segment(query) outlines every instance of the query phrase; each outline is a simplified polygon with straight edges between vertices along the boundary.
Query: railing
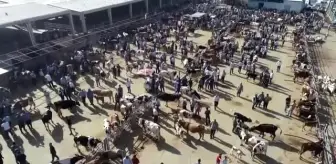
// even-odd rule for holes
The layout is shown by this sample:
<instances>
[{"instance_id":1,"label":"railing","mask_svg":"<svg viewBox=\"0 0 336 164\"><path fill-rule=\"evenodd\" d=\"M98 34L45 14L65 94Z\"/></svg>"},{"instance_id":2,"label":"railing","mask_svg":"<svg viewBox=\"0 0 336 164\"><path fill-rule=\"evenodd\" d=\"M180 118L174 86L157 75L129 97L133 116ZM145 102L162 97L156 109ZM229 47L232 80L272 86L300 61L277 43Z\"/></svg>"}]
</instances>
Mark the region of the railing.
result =
<instances>
[{"instance_id":1,"label":"railing","mask_svg":"<svg viewBox=\"0 0 336 164\"><path fill-rule=\"evenodd\" d=\"M324 124L320 121L326 117L319 111L324 110L325 110L330 113L330 109L327 109L329 105L330 104L321 104L320 101L321 96L320 95L318 99L317 97L316 105L317 107L315 113L317 114L317 118L316 118L318 123L316 128L318 137L323 139L325 143L324 148L324 150L322 160L323 164L331 164L335 163L334 155L334 151L332 147L330 137L329 139L328 124ZM316 86L316 81L315 76L321 74L319 70L319 65L313 64L312 67L311 72L313 79L311 84L310 84L313 89L315 89L315 91L319 91L319 87ZM306 40L305 44L306 50L309 54L310 55L307 55L309 64L310 63L315 63L317 62L312 62L311 56L314 55L314 58L317 58L315 52L311 52L315 54L310 54L310 48L315 47L307 44L309 43ZM324 93L320 93L318 94L322 94Z\"/></svg>"}]
</instances>

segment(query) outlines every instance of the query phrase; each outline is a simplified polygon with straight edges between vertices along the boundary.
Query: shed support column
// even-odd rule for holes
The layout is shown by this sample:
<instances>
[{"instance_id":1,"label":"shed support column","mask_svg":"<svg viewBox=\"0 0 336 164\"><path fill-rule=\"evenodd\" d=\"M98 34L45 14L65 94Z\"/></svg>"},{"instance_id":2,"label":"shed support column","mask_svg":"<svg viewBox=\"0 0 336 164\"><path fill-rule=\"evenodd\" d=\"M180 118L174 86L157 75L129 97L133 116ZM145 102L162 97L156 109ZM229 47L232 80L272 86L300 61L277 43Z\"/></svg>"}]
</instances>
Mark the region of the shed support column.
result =
<instances>
[{"instance_id":1,"label":"shed support column","mask_svg":"<svg viewBox=\"0 0 336 164\"><path fill-rule=\"evenodd\" d=\"M146 13L150 12L149 11L149 4L148 0L145 0L146 9Z\"/></svg>"},{"instance_id":2,"label":"shed support column","mask_svg":"<svg viewBox=\"0 0 336 164\"><path fill-rule=\"evenodd\" d=\"M108 12L109 24L112 25L113 24L112 17L112 9L110 8L108 8L107 11Z\"/></svg>"},{"instance_id":3,"label":"shed support column","mask_svg":"<svg viewBox=\"0 0 336 164\"><path fill-rule=\"evenodd\" d=\"M134 17L133 16L133 10L132 12L133 8L132 10L132 4L129 5L129 10L130 18Z\"/></svg>"},{"instance_id":4,"label":"shed support column","mask_svg":"<svg viewBox=\"0 0 336 164\"><path fill-rule=\"evenodd\" d=\"M35 36L34 35L32 26L31 22L28 22L26 25L28 30L31 42L34 47L36 44Z\"/></svg>"},{"instance_id":5,"label":"shed support column","mask_svg":"<svg viewBox=\"0 0 336 164\"><path fill-rule=\"evenodd\" d=\"M84 14L82 14L81 13L80 18L82 25L82 29L85 34L87 31L86 21L85 18Z\"/></svg>"},{"instance_id":6,"label":"shed support column","mask_svg":"<svg viewBox=\"0 0 336 164\"><path fill-rule=\"evenodd\" d=\"M73 34L74 36L76 32L75 29L73 19L73 17L71 13L68 15L69 19L69 23L71 27L72 36Z\"/></svg>"},{"instance_id":7,"label":"shed support column","mask_svg":"<svg viewBox=\"0 0 336 164\"><path fill-rule=\"evenodd\" d=\"M159 0L159 7L162 8L162 0Z\"/></svg>"}]
</instances>

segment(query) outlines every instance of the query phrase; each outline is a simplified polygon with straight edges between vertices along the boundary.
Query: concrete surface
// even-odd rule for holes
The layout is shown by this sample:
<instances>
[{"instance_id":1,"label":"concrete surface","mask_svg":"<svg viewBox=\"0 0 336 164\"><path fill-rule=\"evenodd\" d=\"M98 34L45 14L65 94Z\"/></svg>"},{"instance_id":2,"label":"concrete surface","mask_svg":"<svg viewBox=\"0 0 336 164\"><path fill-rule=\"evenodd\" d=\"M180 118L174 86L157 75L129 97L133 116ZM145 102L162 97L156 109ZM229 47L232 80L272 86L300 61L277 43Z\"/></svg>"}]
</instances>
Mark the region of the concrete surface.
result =
<instances>
[{"instance_id":1,"label":"concrete surface","mask_svg":"<svg viewBox=\"0 0 336 164\"><path fill-rule=\"evenodd\" d=\"M207 133L204 141L197 141L198 135L192 135L183 140L175 136L171 117L161 119L163 141L155 143L150 140L143 141L132 138L125 139L125 143L134 144L133 148L140 158L141 163L152 164L157 164L161 162L179 164L187 164L196 163L197 159L201 158L203 163L215 163L215 159L218 153L228 153L232 145L240 148L245 155L239 160L230 155L233 163L267 163L269 164L280 163L290 164L311 163L315 161L308 152L303 155L305 161L299 160L298 152L302 143L308 140L315 140L314 132L301 132L301 127L303 123L295 118L286 118L284 111L284 103L287 95L292 95L293 99L299 99L300 84L293 84L293 74L290 67L292 59L295 55L291 48L291 43L287 42L284 47L276 51L270 51L269 56L265 59L260 59L258 63L276 71L275 62L280 59L283 63L281 73L275 73L273 84L266 88L261 87L251 81L246 81L245 75L238 73L236 69L233 75L229 75L228 67L221 65L220 69L226 69L227 75L225 84L215 90L221 97L219 105L220 110L215 112L212 108L211 119L215 119L219 122L220 130L216 135L217 139L211 140ZM34 121L33 125L36 131L27 135L22 135L19 130L16 130L17 137L15 141L22 145L29 160L32 164L43 164L47 163L51 160L51 156L49 152L48 143L53 143L57 151L58 155L62 158L66 158L78 152L73 146L73 140L64 122L57 117L54 112L54 121L59 125L51 129L53 130L49 135L40 120ZM252 161L250 156L250 152L245 148L240 146L239 138L231 132L232 126L232 117L233 111L237 111L246 115L253 119L254 122L265 123L271 123L280 126L283 131L281 136L278 130L276 139L270 142L266 156L261 157ZM79 134L104 138L103 123L103 119L113 112L111 105L105 104L90 109L81 105L80 110L75 116L77 120L74 127ZM46 99L50 98L53 101L61 99L46 86L32 91L30 94L35 97L39 109L43 114ZM272 101L269 104L269 110L265 111L259 109L255 110L251 110L252 105L251 100L253 95L262 91L272 97ZM13 154L12 154L2 138L0 142L3 146L3 153L5 164L15 163ZM211 33L197 30L197 38L188 37L198 44L205 44L209 38ZM145 92L143 86L144 79L133 79L134 84L132 87L133 93L140 94ZM79 79L80 87L86 89L92 86L93 81L88 77ZM241 82L244 84L244 90L241 98L235 97L237 85ZM204 100L212 103L213 99L213 95L206 93L202 93ZM123 71L123 77L114 82L121 83L125 81L126 75ZM113 89L115 85L111 86L103 85L104 88ZM163 112L170 112L169 108L163 107ZM181 68L181 62L176 60L177 66ZM117 59L116 63L124 64L122 60ZM63 111L63 115L69 115L72 113ZM170 103L169 106L173 108L177 104ZM173 88L166 83L166 89ZM267 133L265 139L271 140ZM242 45L241 39L239 39L240 45ZM255 125L256 123L247 125Z\"/></svg>"}]
</instances>

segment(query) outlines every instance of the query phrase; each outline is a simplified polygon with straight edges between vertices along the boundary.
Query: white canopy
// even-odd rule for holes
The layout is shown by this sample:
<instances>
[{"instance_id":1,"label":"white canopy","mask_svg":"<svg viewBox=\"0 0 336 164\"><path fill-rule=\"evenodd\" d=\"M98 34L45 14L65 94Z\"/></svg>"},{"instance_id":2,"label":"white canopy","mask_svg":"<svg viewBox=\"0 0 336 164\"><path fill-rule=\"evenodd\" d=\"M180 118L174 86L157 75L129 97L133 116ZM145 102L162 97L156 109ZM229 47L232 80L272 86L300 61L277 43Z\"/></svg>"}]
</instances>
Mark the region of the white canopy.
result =
<instances>
[{"instance_id":1,"label":"white canopy","mask_svg":"<svg viewBox=\"0 0 336 164\"><path fill-rule=\"evenodd\" d=\"M190 16L190 17L195 18L199 18L205 15L206 13L197 12L191 15Z\"/></svg>"}]
</instances>

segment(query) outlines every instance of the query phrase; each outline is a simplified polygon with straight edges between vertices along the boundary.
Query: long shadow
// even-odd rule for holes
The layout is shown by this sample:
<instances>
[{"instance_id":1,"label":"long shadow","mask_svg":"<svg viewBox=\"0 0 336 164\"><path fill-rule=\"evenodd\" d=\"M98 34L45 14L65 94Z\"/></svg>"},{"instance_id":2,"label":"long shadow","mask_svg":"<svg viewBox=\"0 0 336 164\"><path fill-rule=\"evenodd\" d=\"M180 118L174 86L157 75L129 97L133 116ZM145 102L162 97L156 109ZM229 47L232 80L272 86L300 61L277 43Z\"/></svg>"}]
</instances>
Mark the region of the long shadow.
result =
<instances>
[{"instance_id":1,"label":"long shadow","mask_svg":"<svg viewBox=\"0 0 336 164\"><path fill-rule=\"evenodd\" d=\"M173 146L169 145L166 141L165 143L165 139L161 139L163 140L156 144L157 146L158 151L163 150L167 151L174 154L180 155L181 153L180 151Z\"/></svg>"},{"instance_id":2,"label":"long shadow","mask_svg":"<svg viewBox=\"0 0 336 164\"><path fill-rule=\"evenodd\" d=\"M43 148L44 144L44 138L43 136L39 136L41 135L34 129L30 129L30 130L32 134L32 136L29 132L23 133L23 135L28 141L32 146L40 147L41 145Z\"/></svg>"},{"instance_id":3,"label":"long shadow","mask_svg":"<svg viewBox=\"0 0 336 164\"><path fill-rule=\"evenodd\" d=\"M296 152L300 151L296 148L286 143L281 141L276 141L278 142L271 142L270 141L269 146L274 146L282 149L286 151L292 152Z\"/></svg>"},{"instance_id":4,"label":"long shadow","mask_svg":"<svg viewBox=\"0 0 336 164\"><path fill-rule=\"evenodd\" d=\"M280 61L279 60L279 58L274 56L267 55L266 58L263 59L268 60L274 62Z\"/></svg>"},{"instance_id":5,"label":"long shadow","mask_svg":"<svg viewBox=\"0 0 336 164\"><path fill-rule=\"evenodd\" d=\"M278 161L267 155L262 154L258 154L254 157L256 157L255 159L265 163L268 164L268 163L271 164L280 164L282 163Z\"/></svg>"},{"instance_id":6,"label":"long shadow","mask_svg":"<svg viewBox=\"0 0 336 164\"><path fill-rule=\"evenodd\" d=\"M93 105L94 108L93 113L99 114L100 115L101 114L107 116L108 116L108 112L107 112L103 109L95 105Z\"/></svg>"},{"instance_id":7,"label":"long shadow","mask_svg":"<svg viewBox=\"0 0 336 164\"><path fill-rule=\"evenodd\" d=\"M85 77L84 75L84 79L88 85L92 88L94 88L94 84L95 84L94 80L92 80L90 76L86 75Z\"/></svg>"},{"instance_id":8,"label":"long shadow","mask_svg":"<svg viewBox=\"0 0 336 164\"><path fill-rule=\"evenodd\" d=\"M63 140L63 134L64 136L63 128L64 126L58 123L53 127L55 128L51 131L51 135L55 142L59 143L60 142Z\"/></svg>"},{"instance_id":9,"label":"long shadow","mask_svg":"<svg viewBox=\"0 0 336 164\"><path fill-rule=\"evenodd\" d=\"M72 122L72 124L74 124L78 123L82 121L91 122L91 119L85 117L79 114L74 113L76 114L69 116L68 116Z\"/></svg>"},{"instance_id":10,"label":"long shadow","mask_svg":"<svg viewBox=\"0 0 336 164\"><path fill-rule=\"evenodd\" d=\"M261 110L255 109L257 110L253 110L256 111L266 116L267 117L274 118L279 120L279 118L278 118L272 114L265 112L262 108Z\"/></svg>"},{"instance_id":11,"label":"long shadow","mask_svg":"<svg viewBox=\"0 0 336 164\"><path fill-rule=\"evenodd\" d=\"M218 132L222 133L223 134L231 136L231 134L227 132L223 129L222 128L218 128Z\"/></svg>"},{"instance_id":12,"label":"long shadow","mask_svg":"<svg viewBox=\"0 0 336 164\"><path fill-rule=\"evenodd\" d=\"M281 74L289 77L294 78L294 76L292 75L281 72L280 71Z\"/></svg>"},{"instance_id":13,"label":"long shadow","mask_svg":"<svg viewBox=\"0 0 336 164\"><path fill-rule=\"evenodd\" d=\"M220 153L225 154L224 150L214 145L209 142L203 141L199 141L195 143L198 145L199 145L203 147L209 151L211 151L211 152L219 154ZM215 137L214 140L220 144L231 148L232 146L232 145L224 141L217 137Z\"/></svg>"}]
</instances>

